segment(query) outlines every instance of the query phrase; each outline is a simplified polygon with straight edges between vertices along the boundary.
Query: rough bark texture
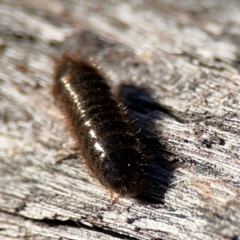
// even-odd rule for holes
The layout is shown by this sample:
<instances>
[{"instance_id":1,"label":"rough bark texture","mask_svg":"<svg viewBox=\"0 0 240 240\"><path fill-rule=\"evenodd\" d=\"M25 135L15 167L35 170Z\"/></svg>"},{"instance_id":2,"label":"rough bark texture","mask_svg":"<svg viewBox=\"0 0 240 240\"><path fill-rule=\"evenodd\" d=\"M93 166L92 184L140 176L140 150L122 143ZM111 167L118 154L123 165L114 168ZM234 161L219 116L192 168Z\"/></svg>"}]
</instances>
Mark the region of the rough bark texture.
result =
<instances>
[{"instance_id":1,"label":"rough bark texture","mask_svg":"<svg viewBox=\"0 0 240 240\"><path fill-rule=\"evenodd\" d=\"M240 2L236 0L227 1L215 0L181 0L143 1L139 0L115 1L41 0L0 0L0 7L0 173L0 239L205 239L240 239L240 106L240 54ZM74 142L64 124L64 118L54 104L51 92L54 59L60 57L63 51L81 58L91 59L98 65L113 90L127 106L130 117L135 119L136 128L141 128L140 134L146 147L146 152L153 156L146 169L148 185L142 194L138 199L122 198L112 207L110 194L93 179L78 153L69 147Z\"/></svg>"}]
</instances>

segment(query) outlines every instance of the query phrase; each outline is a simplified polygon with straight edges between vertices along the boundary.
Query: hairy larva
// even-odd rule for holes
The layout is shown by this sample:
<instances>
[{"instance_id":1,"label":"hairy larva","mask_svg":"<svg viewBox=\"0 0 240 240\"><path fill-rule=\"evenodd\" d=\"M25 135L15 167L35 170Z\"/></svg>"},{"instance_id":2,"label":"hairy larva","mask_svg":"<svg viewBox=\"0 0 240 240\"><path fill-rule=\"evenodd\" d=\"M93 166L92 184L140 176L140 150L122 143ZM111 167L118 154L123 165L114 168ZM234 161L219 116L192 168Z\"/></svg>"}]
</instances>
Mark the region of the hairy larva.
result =
<instances>
[{"instance_id":1,"label":"hairy larva","mask_svg":"<svg viewBox=\"0 0 240 240\"><path fill-rule=\"evenodd\" d=\"M91 64L69 56L64 55L61 60L57 61L55 72L55 81L53 91L56 102L64 112L71 127L74 135L88 166L92 173L104 187L121 195L136 196L142 189L144 180L143 179L144 172L143 168L145 159L144 155L141 151L141 146L140 141L132 127L130 121L126 119L123 108L115 101L109 87L96 69Z\"/></svg>"}]
</instances>

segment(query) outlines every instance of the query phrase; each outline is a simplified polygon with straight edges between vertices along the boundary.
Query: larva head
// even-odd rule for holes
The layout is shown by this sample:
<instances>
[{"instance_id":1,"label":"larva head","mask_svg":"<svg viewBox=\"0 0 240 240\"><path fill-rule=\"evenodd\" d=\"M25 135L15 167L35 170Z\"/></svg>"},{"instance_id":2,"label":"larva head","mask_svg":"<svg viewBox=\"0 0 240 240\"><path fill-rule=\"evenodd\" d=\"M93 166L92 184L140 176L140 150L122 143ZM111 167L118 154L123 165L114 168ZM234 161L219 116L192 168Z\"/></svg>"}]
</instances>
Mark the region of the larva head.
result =
<instances>
[{"instance_id":1,"label":"larva head","mask_svg":"<svg viewBox=\"0 0 240 240\"><path fill-rule=\"evenodd\" d=\"M73 74L73 73L77 74L78 73L82 73L90 71L92 71L92 67L87 63L74 57L75 56L69 56L65 54L64 53L61 60L56 60L55 73L55 79L59 80L60 79L63 77L68 75L69 74Z\"/></svg>"},{"instance_id":2,"label":"larva head","mask_svg":"<svg viewBox=\"0 0 240 240\"><path fill-rule=\"evenodd\" d=\"M141 154L134 149L119 149L115 150L103 158L99 163L99 169L101 173L99 177L100 182L106 187L112 190L121 195L125 195L134 196L138 194L141 190L143 183L143 170L142 166L143 158Z\"/></svg>"}]
</instances>

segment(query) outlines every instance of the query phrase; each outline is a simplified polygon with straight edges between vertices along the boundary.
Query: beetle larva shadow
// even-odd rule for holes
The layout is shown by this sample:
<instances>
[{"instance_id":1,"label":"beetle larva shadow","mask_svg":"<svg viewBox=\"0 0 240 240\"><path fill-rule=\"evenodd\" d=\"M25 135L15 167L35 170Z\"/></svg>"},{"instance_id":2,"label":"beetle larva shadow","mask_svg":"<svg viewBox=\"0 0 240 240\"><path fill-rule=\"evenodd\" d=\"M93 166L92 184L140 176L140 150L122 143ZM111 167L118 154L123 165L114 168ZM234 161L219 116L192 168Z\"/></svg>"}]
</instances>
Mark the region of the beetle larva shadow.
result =
<instances>
[{"instance_id":1,"label":"beetle larva shadow","mask_svg":"<svg viewBox=\"0 0 240 240\"><path fill-rule=\"evenodd\" d=\"M160 120L162 112L173 115L157 103L151 98L151 91L147 89L138 87L131 85L122 85L119 89L119 97L124 105L127 106L127 114L134 122L134 126L139 133L139 136L144 147L143 151L149 160L146 162L144 180L145 184L141 192L136 199L146 203L164 203L164 197L172 178L172 173L175 168L177 158L174 162L172 160L175 156L167 151L166 146L161 143L161 129L156 129L154 122L156 119ZM147 116L154 111L154 114L151 114L151 117ZM167 160L171 158L171 160Z\"/></svg>"}]
</instances>

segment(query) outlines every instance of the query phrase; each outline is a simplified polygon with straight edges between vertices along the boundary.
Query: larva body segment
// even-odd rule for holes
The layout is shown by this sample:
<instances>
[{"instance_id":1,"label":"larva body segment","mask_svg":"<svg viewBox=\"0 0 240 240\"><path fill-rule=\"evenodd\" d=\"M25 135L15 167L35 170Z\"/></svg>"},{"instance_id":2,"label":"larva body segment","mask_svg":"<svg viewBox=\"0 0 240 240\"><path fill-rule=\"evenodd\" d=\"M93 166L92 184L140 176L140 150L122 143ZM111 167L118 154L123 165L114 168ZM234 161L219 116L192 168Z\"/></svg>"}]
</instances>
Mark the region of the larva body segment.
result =
<instances>
[{"instance_id":1,"label":"larva body segment","mask_svg":"<svg viewBox=\"0 0 240 240\"><path fill-rule=\"evenodd\" d=\"M104 187L121 195L127 195L134 196L138 194L143 184L143 165L144 157L139 148L139 140L129 121L126 118L121 107L117 104L112 95L109 87L105 82L103 78L91 64L78 60L68 56L63 56L61 60L57 64L55 74L55 81L53 90L56 102L65 113L71 127L74 135L88 166L94 175Z\"/></svg>"}]
</instances>

